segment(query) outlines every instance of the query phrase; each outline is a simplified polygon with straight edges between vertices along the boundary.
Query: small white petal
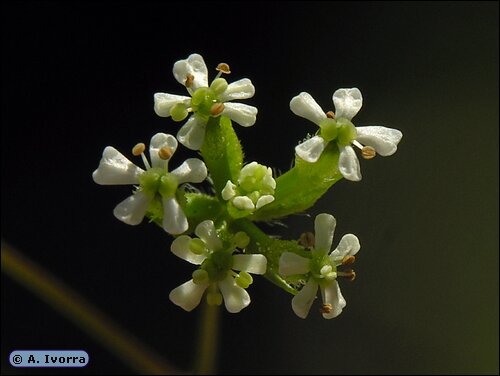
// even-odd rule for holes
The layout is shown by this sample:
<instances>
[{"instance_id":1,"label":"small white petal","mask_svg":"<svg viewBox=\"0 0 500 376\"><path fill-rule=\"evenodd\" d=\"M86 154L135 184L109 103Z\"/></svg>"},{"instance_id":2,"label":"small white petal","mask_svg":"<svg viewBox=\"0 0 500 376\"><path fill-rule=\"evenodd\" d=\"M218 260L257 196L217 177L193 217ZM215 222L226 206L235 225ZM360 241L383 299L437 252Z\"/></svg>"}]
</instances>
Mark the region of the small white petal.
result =
<instances>
[{"instance_id":1,"label":"small white petal","mask_svg":"<svg viewBox=\"0 0 500 376\"><path fill-rule=\"evenodd\" d=\"M93 179L97 184L106 185L116 185L135 184L139 183L139 176L145 171L135 165L116 149L113 147L109 146L104 149L102 158L97 169L93 173Z\"/></svg>"},{"instance_id":2,"label":"small white petal","mask_svg":"<svg viewBox=\"0 0 500 376\"><path fill-rule=\"evenodd\" d=\"M232 202L235 207L241 210L253 210L256 208L255 207L252 201L249 197L245 196L238 196L234 198Z\"/></svg>"},{"instance_id":3,"label":"small white petal","mask_svg":"<svg viewBox=\"0 0 500 376\"><path fill-rule=\"evenodd\" d=\"M177 138L181 144L188 148L192 150L199 150L202 146L204 141L206 129L206 121L193 114L187 121L180 129L177 134Z\"/></svg>"},{"instance_id":4,"label":"small white petal","mask_svg":"<svg viewBox=\"0 0 500 376\"><path fill-rule=\"evenodd\" d=\"M222 191L222 198L227 201L234 197L236 194L236 190L235 192L236 185L234 184L229 180L228 180L223 190Z\"/></svg>"},{"instance_id":5,"label":"small white petal","mask_svg":"<svg viewBox=\"0 0 500 376\"><path fill-rule=\"evenodd\" d=\"M332 283L323 288L321 287L322 298L324 304L329 304L333 307L330 313L323 313L323 317L326 319L331 319L337 317L341 313L343 308L346 306L346 302L341 293L340 288L337 281L332 281Z\"/></svg>"},{"instance_id":6,"label":"small white petal","mask_svg":"<svg viewBox=\"0 0 500 376\"><path fill-rule=\"evenodd\" d=\"M345 234L342 238L339 244L335 250L330 254L330 259L333 263L337 260L342 260L346 256L352 256L356 254L360 249L360 245L359 240L355 235L351 234Z\"/></svg>"},{"instance_id":7,"label":"small white petal","mask_svg":"<svg viewBox=\"0 0 500 376\"><path fill-rule=\"evenodd\" d=\"M177 141L175 137L169 134L161 133L157 133L151 138L149 151L150 155L151 163L152 167L160 168L165 169L168 164L168 160L164 160L160 158L158 153L161 148L170 148L173 155L176 150L178 145Z\"/></svg>"},{"instance_id":8,"label":"small white petal","mask_svg":"<svg viewBox=\"0 0 500 376\"><path fill-rule=\"evenodd\" d=\"M292 299L292 308L296 315L304 319L306 318L309 312L311 306L316 296L318 285L312 278L307 283L296 296Z\"/></svg>"},{"instance_id":9,"label":"small white petal","mask_svg":"<svg viewBox=\"0 0 500 376\"><path fill-rule=\"evenodd\" d=\"M267 266L267 260L265 256L260 254L247 254L243 255L241 254L231 256L233 260L233 265L232 269L240 271L245 271L249 273L258 274L265 274Z\"/></svg>"},{"instance_id":10,"label":"small white petal","mask_svg":"<svg viewBox=\"0 0 500 376\"><path fill-rule=\"evenodd\" d=\"M125 223L131 225L137 225L141 223L144 217L150 201L151 201L150 197L140 191L138 191L117 205L114 210L113 213L116 218Z\"/></svg>"},{"instance_id":11,"label":"small white petal","mask_svg":"<svg viewBox=\"0 0 500 376\"><path fill-rule=\"evenodd\" d=\"M270 195L264 195L260 197L255 205L256 209L258 209L274 201L275 200L274 196Z\"/></svg>"},{"instance_id":12,"label":"small white petal","mask_svg":"<svg viewBox=\"0 0 500 376\"><path fill-rule=\"evenodd\" d=\"M163 208L163 222L162 224L165 231L173 235L181 234L187 230L189 226L187 219L182 209L178 203L175 197L170 197L166 198L162 198Z\"/></svg>"},{"instance_id":13,"label":"small white petal","mask_svg":"<svg viewBox=\"0 0 500 376\"><path fill-rule=\"evenodd\" d=\"M184 85L188 74L193 75L194 79L191 88L195 90L200 87L208 87L208 71L205 63L201 55L197 54L191 54L187 59L178 61L174 64L173 71L174 76L178 82Z\"/></svg>"},{"instance_id":14,"label":"small white petal","mask_svg":"<svg viewBox=\"0 0 500 376\"><path fill-rule=\"evenodd\" d=\"M252 98L255 92L255 88L250 79L245 78L234 82L228 85L227 89L221 94L220 99L223 102L231 101L232 100L238 100Z\"/></svg>"},{"instance_id":15,"label":"small white petal","mask_svg":"<svg viewBox=\"0 0 500 376\"><path fill-rule=\"evenodd\" d=\"M329 214L323 213L316 216L315 221L315 244L314 249L322 252L325 254L329 253L331 248L335 229L336 225L336 221L334 217Z\"/></svg>"},{"instance_id":16,"label":"small white petal","mask_svg":"<svg viewBox=\"0 0 500 376\"><path fill-rule=\"evenodd\" d=\"M247 127L254 125L256 121L256 116L258 112L257 108L249 105L238 103L224 103L224 109L222 115L229 117L229 118L242 126Z\"/></svg>"},{"instance_id":17,"label":"small white petal","mask_svg":"<svg viewBox=\"0 0 500 376\"><path fill-rule=\"evenodd\" d=\"M175 239L172 243L171 248L172 253L173 253L180 258L185 260L191 263L196 265L200 265L208 256L205 254L198 255L194 253L189 249L189 245L192 239L186 235L181 235Z\"/></svg>"},{"instance_id":18,"label":"small white petal","mask_svg":"<svg viewBox=\"0 0 500 376\"><path fill-rule=\"evenodd\" d=\"M279 262L279 274L284 277L292 275L304 274L310 272L310 260L291 252L284 252L281 256Z\"/></svg>"},{"instance_id":19,"label":"small white petal","mask_svg":"<svg viewBox=\"0 0 500 376\"><path fill-rule=\"evenodd\" d=\"M323 151L327 144L327 142L320 136L315 136L303 142L295 147L295 152L299 157L307 162L311 163L315 163L320 157Z\"/></svg>"},{"instance_id":20,"label":"small white petal","mask_svg":"<svg viewBox=\"0 0 500 376\"><path fill-rule=\"evenodd\" d=\"M376 152L382 156L390 156L396 152L398 143L399 143L402 137L402 132L396 129L388 128L380 126L368 126L364 127L357 127L357 136L356 140L365 145L373 147L376 151Z\"/></svg>"},{"instance_id":21,"label":"small white petal","mask_svg":"<svg viewBox=\"0 0 500 376\"><path fill-rule=\"evenodd\" d=\"M333 101L336 109L335 114L335 118L344 118L350 120L358 113L362 106L362 96L360 90L356 88L349 89L338 89L333 95Z\"/></svg>"},{"instance_id":22,"label":"small white petal","mask_svg":"<svg viewBox=\"0 0 500 376\"><path fill-rule=\"evenodd\" d=\"M360 181L362 177L361 175L359 161L355 153L355 152L351 146L344 147L340 147L339 166L339 170L345 179L353 181Z\"/></svg>"},{"instance_id":23,"label":"small white petal","mask_svg":"<svg viewBox=\"0 0 500 376\"><path fill-rule=\"evenodd\" d=\"M188 182L193 183L199 183L206 179L207 175L207 170L206 166L204 162L196 158L189 158L184 162L177 168L170 173L176 176L179 184Z\"/></svg>"},{"instance_id":24,"label":"small white petal","mask_svg":"<svg viewBox=\"0 0 500 376\"><path fill-rule=\"evenodd\" d=\"M191 102L191 98L186 96L175 95L166 93L154 93L154 110L157 115L161 117L170 117L170 111L172 107L179 103L189 106Z\"/></svg>"},{"instance_id":25,"label":"small white petal","mask_svg":"<svg viewBox=\"0 0 500 376\"><path fill-rule=\"evenodd\" d=\"M225 305L228 312L233 313L237 313L250 304L251 300L249 295L246 290L237 285L233 277L229 275L226 278L218 283L220 289L223 296Z\"/></svg>"},{"instance_id":26,"label":"small white petal","mask_svg":"<svg viewBox=\"0 0 500 376\"><path fill-rule=\"evenodd\" d=\"M198 225L195 230L195 234L207 245L207 248L213 251L218 250L222 248L222 243L217 234L213 221L209 220L205 220Z\"/></svg>"},{"instance_id":27,"label":"small white petal","mask_svg":"<svg viewBox=\"0 0 500 376\"><path fill-rule=\"evenodd\" d=\"M204 284L200 285L194 283L192 279L191 280L179 286L171 291L169 295L170 300L175 304L179 306L188 312L192 310L198 306L204 293L208 286L208 284Z\"/></svg>"},{"instance_id":28,"label":"small white petal","mask_svg":"<svg viewBox=\"0 0 500 376\"><path fill-rule=\"evenodd\" d=\"M325 113L319 105L308 92L302 92L293 98L290 103L290 108L293 113L310 121L318 125L327 117Z\"/></svg>"}]
</instances>

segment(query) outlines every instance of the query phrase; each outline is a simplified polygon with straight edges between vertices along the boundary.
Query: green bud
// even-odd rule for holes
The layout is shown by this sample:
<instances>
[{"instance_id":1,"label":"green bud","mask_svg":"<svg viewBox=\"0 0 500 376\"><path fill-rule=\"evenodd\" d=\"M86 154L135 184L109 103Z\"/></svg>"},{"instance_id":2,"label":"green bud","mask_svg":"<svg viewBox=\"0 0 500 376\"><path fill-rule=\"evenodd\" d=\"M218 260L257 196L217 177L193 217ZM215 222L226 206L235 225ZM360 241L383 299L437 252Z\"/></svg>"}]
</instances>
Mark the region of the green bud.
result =
<instances>
[{"instance_id":1,"label":"green bud","mask_svg":"<svg viewBox=\"0 0 500 376\"><path fill-rule=\"evenodd\" d=\"M179 122L183 120L188 116L188 112L186 106L182 103L177 103L171 108L170 113L171 116L174 121Z\"/></svg>"},{"instance_id":2,"label":"green bud","mask_svg":"<svg viewBox=\"0 0 500 376\"><path fill-rule=\"evenodd\" d=\"M338 134L337 123L334 119L329 118L325 118L327 119L322 120L319 126L320 126L321 130L321 137L327 141L331 141L335 139L336 138Z\"/></svg>"},{"instance_id":3,"label":"green bud","mask_svg":"<svg viewBox=\"0 0 500 376\"><path fill-rule=\"evenodd\" d=\"M357 136L357 132L355 127L351 121L342 118L337 120L338 134L337 140L338 144L342 146L346 146L351 144L353 140L355 140Z\"/></svg>"},{"instance_id":4,"label":"green bud","mask_svg":"<svg viewBox=\"0 0 500 376\"><path fill-rule=\"evenodd\" d=\"M194 254L199 255L203 254L206 250L206 248L205 244L201 239L197 238L193 239L189 242L189 250L194 253Z\"/></svg>"},{"instance_id":5,"label":"green bud","mask_svg":"<svg viewBox=\"0 0 500 376\"><path fill-rule=\"evenodd\" d=\"M227 89L228 85L227 81L223 78L218 78L214 80L210 86L211 91L217 96L221 94Z\"/></svg>"},{"instance_id":6,"label":"green bud","mask_svg":"<svg viewBox=\"0 0 500 376\"><path fill-rule=\"evenodd\" d=\"M233 241L236 247L243 249L244 248L249 244L250 240L249 236L244 232L241 231L241 232L236 233L233 238Z\"/></svg>"},{"instance_id":7,"label":"green bud","mask_svg":"<svg viewBox=\"0 0 500 376\"><path fill-rule=\"evenodd\" d=\"M171 173L167 173L161 177L160 182L158 189L159 192L164 198L176 196L175 195L178 185L178 181L177 178Z\"/></svg>"},{"instance_id":8,"label":"green bud","mask_svg":"<svg viewBox=\"0 0 500 376\"><path fill-rule=\"evenodd\" d=\"M196 284L200 285L205 284L209 282L209 277L208 273L204 270L200 269L196 269L192 274L193 282Z\"/></svg>"}]
</instances>

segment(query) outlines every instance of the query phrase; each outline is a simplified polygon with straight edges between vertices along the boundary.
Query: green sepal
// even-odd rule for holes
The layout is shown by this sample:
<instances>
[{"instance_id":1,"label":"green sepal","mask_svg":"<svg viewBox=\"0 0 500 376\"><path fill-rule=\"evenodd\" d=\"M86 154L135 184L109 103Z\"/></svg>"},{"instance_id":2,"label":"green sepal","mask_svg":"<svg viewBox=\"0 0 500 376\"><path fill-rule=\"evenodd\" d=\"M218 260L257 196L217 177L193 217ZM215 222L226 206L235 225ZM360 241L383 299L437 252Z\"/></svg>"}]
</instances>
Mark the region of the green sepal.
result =
<instances>
[{"instance_id":1,"label":"green sepal","mask_svg":"<svg viewBox=\"0 0 500 376\"><path fill-rule=\"evenodd\" d=\"M276 179L275 200L257 211L249 219L256 221L265 221L284 217L288 215L304 211L313 206L318 199L334 184L342 178L338 168L339 151L337 146L334 142L330 142L326 147L318 161L314 163L309 163L296 156L295 162L295 166L287 172Z\"/></svg>"},{"instance_id":2,"label":"green sepal","mask_svg":"<svg viewBox=\"0 0 500 376\"><path fill-rule=\"evenodd\" d=\"M201 154L209 171L218 197L221 198L221 193L228 180L237 181L238 176L243 164L243 151L239 140L232 126L231 120L223 115L218 117L210 117L206 126L205 140L201 149Z\"/></svg>"}]
</instances>

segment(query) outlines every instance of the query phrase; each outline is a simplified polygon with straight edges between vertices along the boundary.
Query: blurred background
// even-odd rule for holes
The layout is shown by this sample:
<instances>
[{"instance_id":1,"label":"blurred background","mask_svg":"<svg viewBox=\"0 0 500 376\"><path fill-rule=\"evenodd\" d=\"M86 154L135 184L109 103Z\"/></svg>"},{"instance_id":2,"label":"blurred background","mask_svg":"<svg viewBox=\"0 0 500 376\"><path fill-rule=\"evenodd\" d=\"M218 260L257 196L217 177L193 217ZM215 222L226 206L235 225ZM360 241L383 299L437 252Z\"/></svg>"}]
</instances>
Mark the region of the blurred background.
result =
<instances>
[{"instance_id":1,"label":"blurred background","mask_svg":"<svg viewBox=\"0 0 500 376\"><path fill-rule=\"evenodd\" d=\"M316 127L290 112L289 100L301 91L308 91L325 110L332 109L331 95L339 87L359 87L364 97L363 108L355 119L355 125L384 125L402 130L404 137L395 156L360 162L364 179L359 183L340 181L306 215L287 218L287 228L266 228L271 233L292 239L313 228L314 215L325 211L334 214L338 223L334 244L346 233L357 234L362 246L356 265L357 281L340 283L348 306L336 320L323 320L315 305L306 321L296 317L290 307L291 296L260 278L249 288L253 304L236 316L222 311L220 344L217 369L219 374L458 374L494 374L498 372L498 2L263 2L114 2L108 3L2 2L2 34L2 239L69 285L179 371L193 368L199 309L187 314L168 300L169 291L189 278L193 267L169 253L170 237L153 225L128 226L113 218L112 208L131 193L128 187L100 187L90 179L105 146L112 145L127 155L134 144L148 141L156 131L176 133L180 125L153 112L154 92L186 94L170 73L174 62L194 52L202 54L210 70L223 60L231 66L230 82L248 76L257 88L255 97L245 102L260 109L255 127L235 127L249 160L287 171L297 142ZM37 297L2 272L1 319L1 361L3 374L131 374L137 371ZM86 369L15 369L9 365L8 354L14 349L85 349L92 359ZM194 154L180 148L171 164L176 165Z\"/></svg>"}]
</instances>

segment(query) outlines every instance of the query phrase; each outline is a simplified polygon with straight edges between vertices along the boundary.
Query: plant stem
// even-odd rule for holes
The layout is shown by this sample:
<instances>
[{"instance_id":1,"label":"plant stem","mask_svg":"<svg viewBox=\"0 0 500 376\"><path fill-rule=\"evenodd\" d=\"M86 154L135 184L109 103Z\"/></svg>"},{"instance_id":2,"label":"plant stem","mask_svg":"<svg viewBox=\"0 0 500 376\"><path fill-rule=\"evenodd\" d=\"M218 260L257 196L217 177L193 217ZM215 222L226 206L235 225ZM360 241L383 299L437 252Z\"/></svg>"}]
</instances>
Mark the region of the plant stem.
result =
<instances>
[{"instance_id":1,"label":"plant stem","mask_svg":"<svg viewBox=\"0 0 500 376\"><path fill-rule=\"evenodd\" d=\"M205 302L203 305L199 327L199 337L197 343L198 345L196 361L195 374L214 374L215 372L217 354L218 344L219 318L220 307L215 305L210 305Z\"/></svg>"}]
</instances>

